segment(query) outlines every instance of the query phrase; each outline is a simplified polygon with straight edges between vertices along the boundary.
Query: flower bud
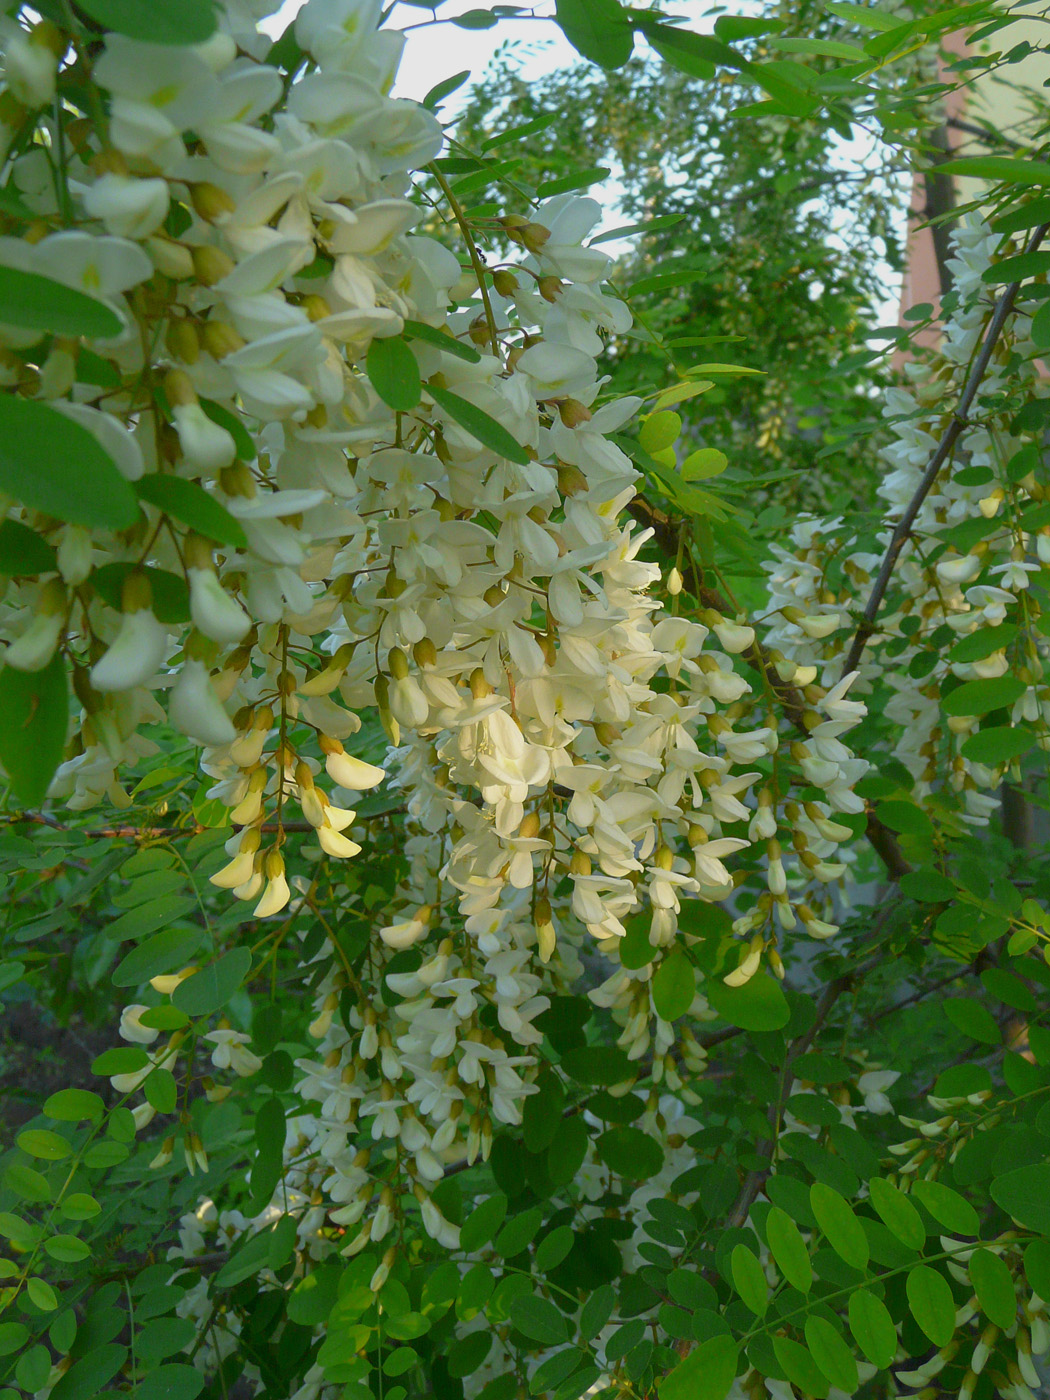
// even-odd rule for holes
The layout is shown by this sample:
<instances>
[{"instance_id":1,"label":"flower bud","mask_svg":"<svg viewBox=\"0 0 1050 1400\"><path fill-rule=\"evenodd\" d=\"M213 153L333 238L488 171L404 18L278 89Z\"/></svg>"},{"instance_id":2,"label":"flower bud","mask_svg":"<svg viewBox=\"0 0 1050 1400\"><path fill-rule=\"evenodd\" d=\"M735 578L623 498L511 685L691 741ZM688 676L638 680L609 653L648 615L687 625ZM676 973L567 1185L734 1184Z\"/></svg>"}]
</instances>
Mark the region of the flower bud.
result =
<instances>
[{"instance_id":1,"label":"flower bud","mask_svg":"<svg viewBox=\"0 0 1050 1400\"><path fill-rule=\"evenodd\" d=\"M207 222L214 223L223 223L236 208L236 202L228 192L212 182L202 181L194 184L189 188L193 206L200 218Z\"/></svg>"},{"instance_id":2,"label":"flower bud","mask_svg":"<svg viewBox=\"0 0 1050 1400\"><path fill-rule=\"evenodd\" d=\"M62 582L52 579L43 586L38 597L35 615L26 629L3 653L4 662L16 670L31 672L40 671L50 663L64 629L66 617L66 592Z\"/></svg>"}]
</instances>

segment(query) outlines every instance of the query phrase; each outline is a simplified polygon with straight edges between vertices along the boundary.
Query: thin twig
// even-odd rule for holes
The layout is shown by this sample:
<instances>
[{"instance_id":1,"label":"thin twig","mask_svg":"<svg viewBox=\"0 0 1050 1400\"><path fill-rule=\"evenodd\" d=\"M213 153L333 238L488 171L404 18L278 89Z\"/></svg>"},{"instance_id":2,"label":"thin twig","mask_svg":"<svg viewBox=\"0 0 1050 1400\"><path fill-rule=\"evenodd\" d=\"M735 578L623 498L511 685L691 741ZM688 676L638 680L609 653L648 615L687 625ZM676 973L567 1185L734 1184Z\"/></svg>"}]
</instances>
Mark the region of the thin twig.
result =
<instances>
[{"instance_id":1,"label":"thin twig","mask_svg":"<svg viewBox=\"0 0 1050 1400\"><path fill-rule=\"evenodd\" d=\"M471 263L480 292L494 354L499 354L499 347L497 327L485 277L486 270L462 208L449 183L434 162L426 167L434 177L449 205L467 248Z\"/></svg>"},{"instance_id":2,"label":"thin twig","mask_svg":"<svg viewBox=\"0 0 1050 1400\"><path fill-rule=\"evenodd\" d=\"M786 1088L791 1084L790 1071L795 1061L808 1050L842 994L851 989L857 981L881 964L884 960L881 954L877 954L861 964L846 970L826 985L818 1001L813 1021L809 1029L793 1041L786 1054L782 1072L782 1084ZM773 1164L762 1169L748 1172L726 1221L728 1228L737 1228L743 1225L754 1202L770 1174ZM756 1154L772 1156L774 1143L756 1143ZM771 1126L779 1112L779 1102L771 1107Z\"/></svg>"},{"instance_id":3,"label":"thin twig","mask_svg":"<svg viewBox=\"0 0 1050 1400\"><path fill-rule=\"evenodd\" d=\"M945 123L947 127L975 136L987 144L1001 145L1016 151L1021 151L1025 149L1023 144L989 127L982 126L954 117L948 117Z\"/></svg>"},{"instance_id":4,"label":"thin twig","mask_svg":"<svg viewBox=\"0 0 1050 1400\"><path fill-rule=\"evenodd\" d=\"M947 428L932 455L918 487L894 530L870 596L843 666L843 677L856 670L868 641L875 631L875 622L901 551L922 506L961 434L970 425L967 416L983 380L996 345L1013 307L1014 300L1022 284L1020 279L1007 285L996 304L983 342ZM1050 229L1050 224L1043 224L1035 230L1024 251L1029 253L1037 249Z\"/></svg>"}]
</instances>

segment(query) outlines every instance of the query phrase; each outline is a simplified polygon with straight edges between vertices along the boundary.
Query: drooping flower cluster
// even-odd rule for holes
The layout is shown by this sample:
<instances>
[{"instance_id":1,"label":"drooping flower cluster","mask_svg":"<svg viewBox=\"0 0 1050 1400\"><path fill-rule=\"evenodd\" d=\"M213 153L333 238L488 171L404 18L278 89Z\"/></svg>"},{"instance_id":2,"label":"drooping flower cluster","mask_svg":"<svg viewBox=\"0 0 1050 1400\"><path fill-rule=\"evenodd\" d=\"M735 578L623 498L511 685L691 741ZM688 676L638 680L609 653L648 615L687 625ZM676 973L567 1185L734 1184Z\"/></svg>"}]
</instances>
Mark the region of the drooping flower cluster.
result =
<instances>
[{"instance_id":1,"label":"drooping flower cluster","mask_svg":"<svg viewBox=\"0 0 1050 1400\"><path fill-rule=\"evenodd\" d=\"M81 712L51 792L74 807L129 802L120 770L155 751L141 729L164 719L201 747L208 796L229 810L228 862L212 878L264 918L295 910L300 894L284 855L293 804L325 857L355 858L353 795L381 783L385 770L345 750L366 712L377 712L393 745L386 766L408 809L410 874L376 928L375 967L418 946L419 964L386 976L393 1007L377 1006L325 943L315 1026L319 1054L301 1065L300 1093L318 1108L333 1220L360 1226L351 1249L386 1237L407 1188L435 1240L455 1235L428 1196L450 1159L487 1154L494 1122L517 1124L536 1072L537 1019L578 972L580 947L593 945L614 967L593 1000L610 1010L630 1062L655 1055L655 1076L679 1084L672 1029L653 1003L652 976L676 946L681 900L725 901L735 886L724 861L749 843L724 829L748 821L749 764L777 750L776 721L748 727L747 686L732 662L755 635L743 624L662 616L652 590L660 569L639 557L647 535L625 516L637 473L610 437L637 411L637 400L601 403L603 334L630 326L627 308L601 288L611 259L585 242L601 211L593 200L563 195L501 223L521 257L486 274L454 194L448 246L430 233L412 180L441 151L441 127L420 105L387 96L404 39L379 29L380 7L369 0L309 0L294 24L300 55L284 75L233 4L204 44L162 47L107 33L89 54L99 107L48 139L67 140L68 185L56 190L42 146L15 155L13 176L39 236L4 240L0 262L91 296L108 329L64 340L14 326L2 330L13 397L83 450L100 503L91 509L30 493L7 516L48 562L20 577L4 598L5 664L30 675L66 663ZM138 1002L125 1013L123 1037L149 1049L145 1064L115 1078L122 1095L178 1062L182 1030L161 1044L156 1009ZM256 1060L241 1031L211 1031L213 1069L249 1074ZM651 956L616 968L630 918L641 921ZM359 1160L361 1131L385 1148L379 1177ZM47 29L51 70L65 60L67 37ZM171 995L188 970L154 977L152 994ZM187 1134L186 1164L203 1167L203 1148Z\"/></svg>"},{"instance_id":2,"label":"drooping flower cluster","mask_svg":"<svg viewBox=\"0 0 1050 1400\"><path fill-rule=\"evenodd\" d=\"M1011 760L1033 741L1045 747L1050 697L1042 680L1040 605L1032 586L1050 558L1050 516L1032 432L1017 415L1023 397L1035 403L1048 394L1028 331L1038 302L1022 293L996 347L969 422L924 502L895 569L891 588L861 662L861 692L878 674L893 693L883 712L894 728L896 757L909 769L918 801L940 789L939 775L945 774L965 820L982 824L999 801L993 794ZM924 472L951 418L994 305L996 287L981 276L1002 252L1002 240L972 215L957 229L951 261L957 299L936 352L907 366L912 388L888 390L885 408L893 438L884 451L888 471L880 485L886 524L872 547L858 548L844 520L799 519L791 530L791 546L775 547L770 573L770 603L774 618L766 641L789 675L835 682L894 525L918 489ZM983 715L1002 708L1016 731L1015 742L978 737ZM966 690L953 701L956 684L1007 678L1001 692Z\"/></svg>"}]
</instances>

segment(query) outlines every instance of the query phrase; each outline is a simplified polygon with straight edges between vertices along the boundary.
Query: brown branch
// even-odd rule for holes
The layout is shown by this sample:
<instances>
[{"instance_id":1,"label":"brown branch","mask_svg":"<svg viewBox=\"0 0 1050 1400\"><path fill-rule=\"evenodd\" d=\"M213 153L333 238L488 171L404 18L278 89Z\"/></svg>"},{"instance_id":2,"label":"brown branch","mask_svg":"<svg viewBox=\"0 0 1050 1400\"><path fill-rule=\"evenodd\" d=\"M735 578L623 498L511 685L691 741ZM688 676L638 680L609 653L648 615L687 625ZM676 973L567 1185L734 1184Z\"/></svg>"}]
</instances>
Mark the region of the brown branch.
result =
<instances>
[{"instance_id":1,"label":"brown branch","mask_svg":"<svg viewBox=\"0 0 1050 1400\"><path fill-rule=\"evenodd\" d=\"M1016 281L1007 285L996 304L984 339L947 428L932 455L918 487L893 532L877 577L843 667L842 676L856 670L868 641L875 631L875 622L901 551L921 508L957 441L969 423L967 416L983 380L996 345L1012 309L1022 281ZM1026 253L1036 250L1050 229L1050 224L1043 224L1036 229L1025 248Z\"/></svg>"},{"instance_id":2,"label":"brown branch","mask_svg":"<svg viewBox=\"0 0 1050 1400\"><path fill-rule=\"evenodd\" d=\"M930 231L936 261L940 294L942 298L953 289L954 283L950 267L951 239L954 222L950 217L955 205L955 191L952 176L940 173L939 166L951 159L953 152L946 125L941 125L930 134L931 166L922 173L926 197L925 213Z\"/></svg>"},{"instance_id":3,"label":"brown branch","mask_svg":"<svg viewBox=\"0 0 1050 1400\"><path fill-rule=\"evenodd\" d=\"M869 806L866 811L865 835L873 848L885 865L887 873L892 880L896 881L911 871L911 866L902 851L896 836L875 814Z\"/></svg>"},{"instance_id":4,"label":"brown branch","mask_svg":"<svg viewBox=\"0 0 1050 1400\"><path fill-rule=\"evenodd\" d=\"M1007 147L1015 151L1023 151L1025 148L1023 144L989 127L982 126L956 117L948 117L945 124L948 128L966 133L977 137L983 142Z\"/></svg>"}]
</instances>

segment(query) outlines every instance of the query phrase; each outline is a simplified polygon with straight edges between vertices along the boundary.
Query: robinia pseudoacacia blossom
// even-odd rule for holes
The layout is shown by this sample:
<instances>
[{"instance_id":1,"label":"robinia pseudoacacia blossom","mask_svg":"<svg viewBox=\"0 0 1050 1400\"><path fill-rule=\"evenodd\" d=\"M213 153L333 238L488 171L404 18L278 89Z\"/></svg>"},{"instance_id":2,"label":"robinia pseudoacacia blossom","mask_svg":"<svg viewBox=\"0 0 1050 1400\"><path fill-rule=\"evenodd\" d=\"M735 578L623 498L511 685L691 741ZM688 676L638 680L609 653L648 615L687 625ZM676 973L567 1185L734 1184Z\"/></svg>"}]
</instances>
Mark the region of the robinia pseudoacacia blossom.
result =
<instances>
[{"instance_id":1,"label":"robinia pseudoacacia blossom","mask_svg":"<svg viewBox=\"0 0 1050 1400\"><path fill-rule=\"evenodd\" d=\"M775 558L759 619L696 587L699 611L684 608L682 547L664 571L641 555L652 534L633 517L640 473L616 438L643 410L642 398L609 399L600 363L607 339L631 328L631 311L605 285L612 259L588 241L602 213L595 200L564 193L523 211L468 219L441 171L442 127L425 106L389 96L404 43L371 0L307 0L276 60L258 25L276 5L227 0L210 37L183 45L6 20L2 132L25 229L0 240L0 267L39 294L46 312L0 325L4 429L29 444L24 469L3 458L3 548L20 559L2 601L3 670L56 753L47 791L55 810L132 806L124 773L160 755L149 727L166 722L199 749L205 792L231 834L211 882L275 930L312 903L318 862L370 862L384 854L353 806L384 782L403 818L405 876L372 921L365 977L327 926L301 953L313 1000L312 1053L295 1062L296 1112L279 1131L280 1181L251 1217L208 1200L184 1220L172 1269L286 1222L303 1270L364 1255L360 1284L376 1295L414 1249L412 1228L450 1252L462 1241L434 1193L452 1171L488 1159L498 1127L517 1127L546 1070L540 1019L590 971L592 1004L609 1012L624 1066L613 1097L646 1087L641 1126L669 1133L663 1163L628 1200L628 1216L671 1189L688 1165L705 1048L679 1016L712 1019L719 996L784 974L783 934L836 935L869 764L849 746L886 653L896 658L886 710L920 798L959 796L963 821L985 821L1013 747L987 739L962 701L942 723L944 682L1004 676L1007 644L1023 630L1031 656L1011 692L1012 720L1046 729L1032 582L1050 556L1050 522L996 526L1001 506L1040 501L1024 438L988 416L966 435L967 475L946 471L926 500L875 646L843 672L862 603L990 314L986 270L999 242L974 222L956 240L957 308L936 363L915 366L913 398L895 394L883 532L859 546L841 521L800 520ZM165 1109L158 1075L191 1084L205 1058L204 1093L216 1103L263 1065L250 1040L188 991L241 949L208 966L197 945L159 969L144 959L118 1033L133 1053L110 1078L141 1132ZM218 1325L205 1271L177 1309L198 1323L193 1362L209 1374L237 1347L242 1323L232 1312ZM703 906L730 908L735 955L709 980L688 956ZM600 1157L585 1142L567 1179L581 1221L604 1218ZM334 1394L350 1357L333 1331L295 1394ZM208 1155L185 1115L152 1160L206 1172ZM894 1072L863 1066L853 1113L885 1113ZM92 96L79 116L56 104L56 76L72 64ZM990 378L1032 351L1021 314L999 347ZM380 765L354 741L375 714L390 741ZM485 228L517 249L508 262L483 261ZM37 778L7 747L3 761L26 792ZM929 635L944 626L954 645L927 665ZM934 756L942 740L953 748L946 787ZM624 1245L626 1264L644 1262L641 1234ZM469 1384L500 1377L498 1352ZM288 837L308 834L297 864Z\"/></svg>"}]
</instances>

